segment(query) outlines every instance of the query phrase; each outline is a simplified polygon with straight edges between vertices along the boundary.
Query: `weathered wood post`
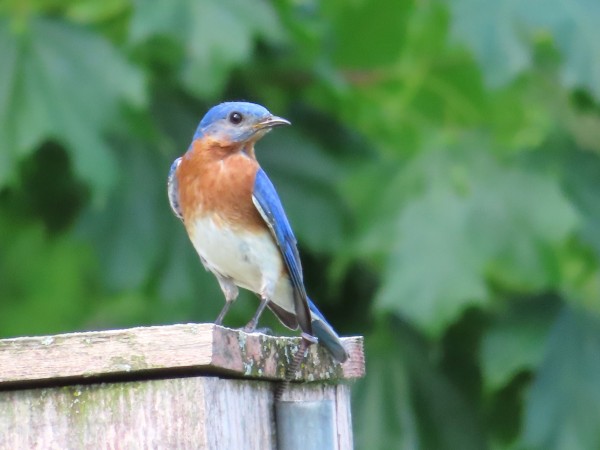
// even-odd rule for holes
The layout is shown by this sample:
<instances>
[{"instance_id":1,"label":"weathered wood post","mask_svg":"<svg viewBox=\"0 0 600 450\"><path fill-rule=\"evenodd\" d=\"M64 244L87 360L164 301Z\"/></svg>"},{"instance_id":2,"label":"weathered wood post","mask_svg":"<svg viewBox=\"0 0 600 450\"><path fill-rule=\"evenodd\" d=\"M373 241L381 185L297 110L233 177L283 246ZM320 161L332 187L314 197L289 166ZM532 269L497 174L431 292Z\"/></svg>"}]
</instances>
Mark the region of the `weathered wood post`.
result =
<instances>
[{"instance_id":1,"label":"weathered wood post","mask_svg":"<svg viewBox=\"0 0 600 450\"><path fill-rule=\"evenodd\" d=\"M275 337L225 328L210 324L184 324L177 325L67 334L41 337L28 337L0 340L0 449L237 449L278 449L278 433L299 433L283 402L275 414L274 401L275 386L284 376L286 368L299 346L300 338ZM349 380L363 376L365 368L361 336L343 339L351 357L344 365L334 363L324 349L313 346L281 400L285 402L300 401L312 419L317 413L327 431L311 429L303 433L322 433L321 442L328 442L332 449L352 449L352 437ZM283 440L293 445L294 438ZM277 426L276 416L283 422Z\"/></svg>"}]
</instances>

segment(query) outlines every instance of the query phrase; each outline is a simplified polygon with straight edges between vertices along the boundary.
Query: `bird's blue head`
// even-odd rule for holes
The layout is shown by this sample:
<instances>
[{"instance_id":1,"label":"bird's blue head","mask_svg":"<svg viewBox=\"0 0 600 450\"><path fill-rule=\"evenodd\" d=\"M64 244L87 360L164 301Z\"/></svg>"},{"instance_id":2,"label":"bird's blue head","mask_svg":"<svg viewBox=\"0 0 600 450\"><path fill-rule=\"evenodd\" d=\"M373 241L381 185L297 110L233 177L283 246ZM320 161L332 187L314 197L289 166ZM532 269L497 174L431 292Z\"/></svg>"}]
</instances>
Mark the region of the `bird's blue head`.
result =
<instances>
[{"instance_id":1,"label":"bird's blue head","mask_svg":"<svg viewBox=\"0 0 600 450\"><path fill-rule=\"evenodd\" d=\"M213 137L231 143L242 143L250 141L255 142L273 127L284 125L291 125L288 120L272 115L267 109L260 105L246 102L225 102L211 108L202 119L193 137L194 140L204 137Z\"/></svg>"}]
</instances>

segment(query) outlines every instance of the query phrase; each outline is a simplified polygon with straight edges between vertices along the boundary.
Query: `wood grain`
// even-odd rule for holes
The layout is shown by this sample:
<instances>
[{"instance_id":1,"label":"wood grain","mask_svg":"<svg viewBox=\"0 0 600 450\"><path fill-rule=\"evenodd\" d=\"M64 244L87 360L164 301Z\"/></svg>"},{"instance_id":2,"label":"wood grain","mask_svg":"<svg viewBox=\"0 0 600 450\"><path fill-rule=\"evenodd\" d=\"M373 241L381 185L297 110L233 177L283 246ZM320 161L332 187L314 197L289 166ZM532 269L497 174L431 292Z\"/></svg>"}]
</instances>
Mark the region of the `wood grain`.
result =
<instances>
[{"instance_id":1,"label":"wood grain","mask_svg":"<svg viewBox=\"0 0 600 450\"><path fill-rule=\"evenodd\" d=\"M210 324L182 324L177 325L79 333L0 340L0 449L143 449L276 450L277 443L274 402L274 390L282 378L300 343L299 338L277 337L228 329ZM313 345L295 376L300 383L291 383L283 393L282 400L295 402L329 400L335 405L334 422L330 424L336 437L334 450L347 450L353 447L350 406L350 388L347 381L364 375L364 359L361 336L343 339L351 358L343 365L335 363L323 348Z\"/></svg>"},{"instance_id":2,"label":"wood grain","mask_svg":"<svg viewBox=\"0 0 600 450\"><path fill-rule=\"evenodd\" d=\"M299 346L300 338L277 337L256 333L247 333L210 324L180 324L174 325L64 334L38 337L25 337L0 340L0 389L43 381L58 384L72 383L79 379L94 381L125 375L134 379L152 374L163 376L184 371L188 374L216 374L255 379L278 380L283 379L285 370ZM362 377L365 371L362 337L351 337L342 339L350 355L350 359L344 364L337 364L321 346L311 346L308 356L294 376L296 381L344 380Z\"/></svg>"},{"instance_id":3,"label":"wood grain","mask_svg":"<svg viewBox=\"0 0 600 450\"><path fill-rule=\"evenodd\" d=\"M180 378L112 383L102 383L49 388L16 390L0 392L0 448L13 450L28 449L59 449L63 450L96 449L161 449L276 450L276 431L273 406L273 383L264 381L223 379L216 377L188 377ZM336 450L352 449L352 436L349 403L349 390L347 385L320 385L312 384L291 385L286 398L298 401L321 399L331 399L336 401L337 420L335 425L338 438Z\"/></svg>"}]
</instances>

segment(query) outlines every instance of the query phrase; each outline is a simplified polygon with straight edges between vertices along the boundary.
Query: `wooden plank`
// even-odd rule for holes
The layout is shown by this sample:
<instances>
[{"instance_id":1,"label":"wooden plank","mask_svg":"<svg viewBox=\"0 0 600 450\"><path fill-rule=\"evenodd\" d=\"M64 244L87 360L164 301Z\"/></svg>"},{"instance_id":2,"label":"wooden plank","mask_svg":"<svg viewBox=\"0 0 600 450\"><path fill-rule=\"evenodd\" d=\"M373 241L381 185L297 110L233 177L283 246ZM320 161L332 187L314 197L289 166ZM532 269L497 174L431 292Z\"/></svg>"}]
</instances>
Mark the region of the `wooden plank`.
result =
<instances>
[{"instance_id":1,"label":"wooden plank","mask_svg":"<svg viewBox=\"0 0 600 450\"><path fill-rule=\"evenodd\" d=\"M0 340L0 389L19 384L49 381L63 383L75 379L99 380L117 376L127 375L131 378L147 377L148 373L163 375L184 370L191 374L208 373L218 373L248 378L276 380L283 379L286 369L299 347L300 338L266 336L259 333L247 333L210 324L179 324L166 326L144 327L116 330L62 334L53 336L27 337ZM364 376L363 337L343 338L351 359L342 365L334 362L326 350L318 346L311 346L309 354L295 375L295 379L308 381L353 379Z\"/></svg>"},{"instance_id":2,"label":"wooden plank","mask_svg":"<svg viewBox=\"0 0 600 450\"><path fill-rule=\"evenodd\" d=\"M47 449L76 450L86 448L101 449L197 449L276 450L276 431L273 406L273 382L227 379L215 377L187 377L113 383L102 383L46 388L0 391L0 449ZM337 448L341 450L353 449L348 386L319 383L291 384L283 399L297 401L330 399L336 402L337 420L335 426L338 437Z\"/></svg>"},{"instance_id":3,"label":"wooden plank","mask_svg":"<svg viewBox=\"0 0 600 450\"><path fill-rule=\"evenodd\" d=\"M0 392L0 429L5 430L0 435L0 449L86 449L175 448L187 449L201 448L206 439L204 426L205 411L203 402L181 402L181 398L190 398L191 393L201 396L203 387L202 380L173 379L142 382L85 385L54 388L19 390Z\"/></svg>"},{"instance_id":4,"label":"wooden plank","mask_svg":"<svg viewBox=\"0 0 600 450\"><path fill-rule=\"evenodd\" d=\"M207 431L206 448L210 449L239 448L277 450L273 403L273 384L264 382L236 380L223 380L214 378L206 381L205 398L205 403L208 414L206 425Z\"/></svg>"}]
</instances>

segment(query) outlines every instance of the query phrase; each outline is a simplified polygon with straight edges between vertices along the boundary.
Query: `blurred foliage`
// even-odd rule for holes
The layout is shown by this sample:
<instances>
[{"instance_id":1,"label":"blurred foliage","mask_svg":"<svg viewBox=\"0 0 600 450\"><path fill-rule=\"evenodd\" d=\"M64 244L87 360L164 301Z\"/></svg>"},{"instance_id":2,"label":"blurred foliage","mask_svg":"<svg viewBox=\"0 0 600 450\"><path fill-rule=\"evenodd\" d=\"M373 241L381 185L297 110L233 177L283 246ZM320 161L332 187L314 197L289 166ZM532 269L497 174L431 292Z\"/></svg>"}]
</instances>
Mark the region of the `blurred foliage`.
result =
<instances>
[{"instance_id":1,"label":"blurred foliage","mask_svg":"<svg viewBox=\"0 0 600 450\"><path fill-rule=\"evenodd\" d=\"M275 182L300 241L309 292L341 333L366 335L368 375L355 386L354 414L357 449L600 449L600 26L600 4L595 0L510 1L278 0L218 0L102 1L9 0L0 9L0 335L9 336L135 325L214 320L223 302L216 281L204 272L180 224L169 212L164 182L171 161L186 150L196 125L209 106L226 99L249 99L293 121L294 128L278 131L259 144L259 159ZM255 299L247 295L234 306L229 325L242 325L256 308ZM281 332L272 316L264 321Z\"/></svg>"}]
</instances>

